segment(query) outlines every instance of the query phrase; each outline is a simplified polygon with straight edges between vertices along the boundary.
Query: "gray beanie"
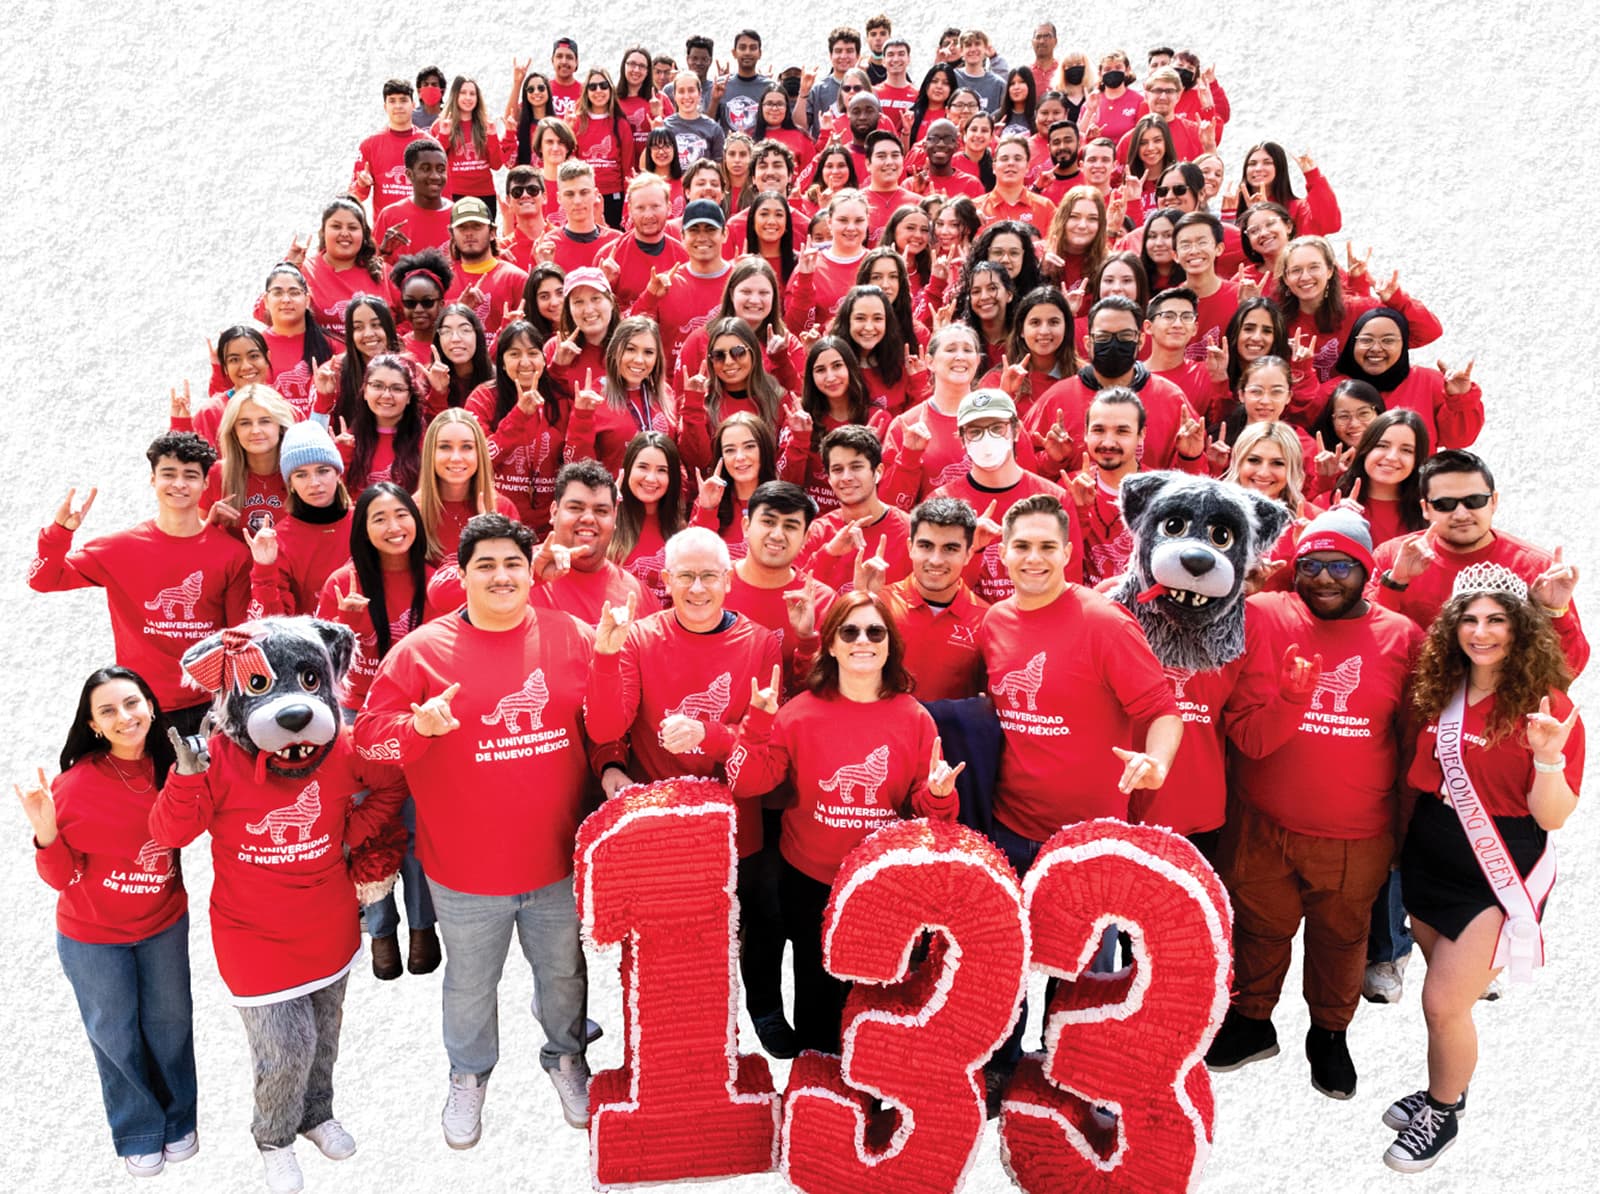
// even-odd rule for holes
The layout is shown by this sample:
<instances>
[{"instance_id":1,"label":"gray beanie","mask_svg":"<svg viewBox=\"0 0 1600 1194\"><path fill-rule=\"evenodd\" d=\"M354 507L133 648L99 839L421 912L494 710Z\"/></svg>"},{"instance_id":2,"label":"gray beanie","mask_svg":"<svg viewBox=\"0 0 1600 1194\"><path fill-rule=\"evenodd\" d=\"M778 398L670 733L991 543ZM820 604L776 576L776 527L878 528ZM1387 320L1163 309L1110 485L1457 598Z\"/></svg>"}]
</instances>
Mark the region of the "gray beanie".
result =
<instances>
[{"instance_id":1,"label":"gray beanie","mask_svg":"<svg viewBox=\"0 0 1600 1194\"><path fill-rule=\"evenodd\" d=\"M295 469L318 463L329 464L342 474L345 470L344 462L335 444L321 423L310 420L294 424L283 433L280 448L280 472L286 484Z\"/></svg>"}]
</instances>

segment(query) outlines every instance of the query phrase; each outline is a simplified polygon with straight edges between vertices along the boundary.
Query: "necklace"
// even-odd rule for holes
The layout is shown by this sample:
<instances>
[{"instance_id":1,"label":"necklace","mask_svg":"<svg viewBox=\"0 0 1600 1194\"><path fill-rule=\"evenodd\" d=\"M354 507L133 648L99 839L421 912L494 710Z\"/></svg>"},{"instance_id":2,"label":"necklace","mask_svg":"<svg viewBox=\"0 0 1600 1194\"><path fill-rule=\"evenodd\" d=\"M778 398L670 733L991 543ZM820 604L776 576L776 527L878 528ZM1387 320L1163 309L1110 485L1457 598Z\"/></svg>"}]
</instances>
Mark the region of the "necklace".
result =
<instances>
[{"instance_id":1,"label":"necklace","mask_svg":"<svg viewBox=\"0 0 1600 1194\"><path fill-rule=\"evenodd\" d=\"M124 772L117 764L115 757L108 751L102 757L106 764L127 790L135 794L146 794L154 791L153 775L143 775L143 759L136 762L133 774L139 777L143 783L137 787L129 782L130 773Z\"/></svg>"}]
</instances>

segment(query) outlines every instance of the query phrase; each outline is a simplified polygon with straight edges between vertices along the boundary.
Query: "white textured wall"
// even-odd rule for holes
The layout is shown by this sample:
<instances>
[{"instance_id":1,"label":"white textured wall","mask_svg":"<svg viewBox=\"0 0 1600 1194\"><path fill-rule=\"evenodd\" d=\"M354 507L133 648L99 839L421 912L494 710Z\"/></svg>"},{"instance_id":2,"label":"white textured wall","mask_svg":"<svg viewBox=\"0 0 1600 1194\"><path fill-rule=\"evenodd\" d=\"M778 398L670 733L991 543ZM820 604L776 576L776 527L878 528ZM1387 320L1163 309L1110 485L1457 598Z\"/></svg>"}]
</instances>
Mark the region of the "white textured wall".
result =
<instances>
[{"instance_id":1,"label":"white textured wall","mask_svg":"<svg viewBox=\"0 0 1600 1194\"><path fill-rule=\"evenodd\" d=\"M102 488L85 535L123 527L151 511L142 448L165 422L167 386L207 374L203 338L246 316L264 273L348 176L356 140L381 126L380 81L431 61L480 78L494 111L504 102L512 55L545 61L553 35L574 32L588 61L614 68L626 43L677 48L689 31L710 30L724 53L747 19L764 31L772 63L823 62L826 29L868 14L814 6L748 12L717 4L385 5L134 3L15 5L2 48L13 165L4 208L5 441L11 477L0 498L0 623L13 728L0 748L0 783L53 764L82 675L110 659L105 602L96 594L33 596L22 583L34 536L69 484ZM1595 620L1600 560L1592 514L1595 318L1587 287L1595 238L1581 201L1592 173L1593 7L1430 3L1166 6L1176 17L1105 4L1084 21L1061 14L1062 46L1126 47L1139 63L1150 44L1192 45L1217 66L1236 113L1222 144L1231 161L1261 135L1313 153L1338 192L1349 233L1441 316L1447 335L1421 359L1476 357L1490 418L1480 446L1500 474L1503 524L1544 544L1563 543L1589 575L1578 597ZM1299 1047L1307 1021L1294 975L1277 1019L1284 1055L1216 1081L1220 1109L1206 1191L1592 1190L1596 1054L1592 991L1600 979L1595 812L1582 807L1558 839L1563 871L1548 921L1553 960L1534 987L1480 1010L1483 1052L1459 1143L1430 1175L1402 1179L1381 1166L1383 1107L1424 1079L1419 958L1403 1005L1361 1008L1350 1037L1362 1084L1354 1100L1337 1104L1312 1091ZM447 1069L439 1037L439 975L382 985L360 972L348 996L336 1108L362 1148L337 1168L301 1143L308 1188L383 1192L444 1189L572 1191L586 1187L586 1137L562 1125L553 1092L538 1070L526 970L514 962L502 987L503 1059L490 1088L482 1144L467 1154L447 1151L437 1128ZM112 1156L89 1051L54 951L51 893L35 878L22 816L0 814L0 888L10 912L0 928L0 1119L7 1127L3 1187L46 1191L126 1189L128 1180ZM188 850L203 1151L162 1178L165 1189L258 1190L261 1169L249 1138L248 1059L242 1032L216 977L204 911L211 882L205 845ZM893 6L921 71L944 19L981 22L1013 64L1029 60L1030 5ZM598 1069L620 1060L618 989L613 955L591 960L593 1013L611 1030L590 1056ZM1008 1190L990 1127L968 1189ZM775 1175L712 1184L716 1190L776 1191ZM1576 696L1594 709L1595 682L1586 676Z\"/></svg>"}]
</instances>

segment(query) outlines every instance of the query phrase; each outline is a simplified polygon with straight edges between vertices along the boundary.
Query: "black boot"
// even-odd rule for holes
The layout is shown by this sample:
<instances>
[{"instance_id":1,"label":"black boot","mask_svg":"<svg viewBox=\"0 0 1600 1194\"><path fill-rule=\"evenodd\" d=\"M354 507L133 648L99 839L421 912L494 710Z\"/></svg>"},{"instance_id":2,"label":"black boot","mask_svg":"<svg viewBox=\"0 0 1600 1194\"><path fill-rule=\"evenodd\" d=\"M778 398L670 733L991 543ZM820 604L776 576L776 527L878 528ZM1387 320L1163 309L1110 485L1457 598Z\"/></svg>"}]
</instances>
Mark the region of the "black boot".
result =
<instances>
[{"instance_id":1,"label":"black boot","mask_svg":"<svg viewBox=\"0 0 1600 1194\"><path fill-rule=\"evenodd\" d=\"M1275 1029L1270 1019L1261 1020L1248 1017L1230 1008L1223 1023L1205 1057L1205 1065L1214 1072L1232 1072L1252 1062L1276 1056L1279 1050Z\"/></svg>"},{"instance_id":2,"label":"black boot","mask_svg":"<svg viewBox=\"0 0 1600 1194\"><path fill-rule=\"evenodd\" d=\"M1311 1082L1315 1089L1331 1098L1345 1100L1353 1097L1357 1084L1357 1075L1347 1047L1345 1030L1327 1030L1312 1024L1308 1031L1305 1044L1306 1055L1311 1066Z\"/></svg>"}]
</instances>

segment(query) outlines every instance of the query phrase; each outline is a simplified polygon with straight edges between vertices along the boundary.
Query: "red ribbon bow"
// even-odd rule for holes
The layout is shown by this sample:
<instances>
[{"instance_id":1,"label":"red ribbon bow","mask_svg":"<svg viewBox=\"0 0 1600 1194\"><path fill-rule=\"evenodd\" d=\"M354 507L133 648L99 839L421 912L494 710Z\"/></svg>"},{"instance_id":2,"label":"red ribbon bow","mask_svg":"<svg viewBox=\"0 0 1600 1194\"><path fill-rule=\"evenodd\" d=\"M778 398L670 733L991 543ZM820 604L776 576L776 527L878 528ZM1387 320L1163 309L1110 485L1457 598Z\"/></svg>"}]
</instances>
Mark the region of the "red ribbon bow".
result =
<instances>
[{"instance_id":1,"label":"red ribbon bow","mask_svg":"<svg viewBox=\"0 0 1600 1194\"><path fill-rule=\"evenodd\" d=\"M219 643L184 664L184 669L195 682L210 692L216 693L226 684L237 690L246 690L248 678L260 675L272 681L275 675L262 648L247 630L229 627L223 631Z\"/></svg>"}]
</instances>

